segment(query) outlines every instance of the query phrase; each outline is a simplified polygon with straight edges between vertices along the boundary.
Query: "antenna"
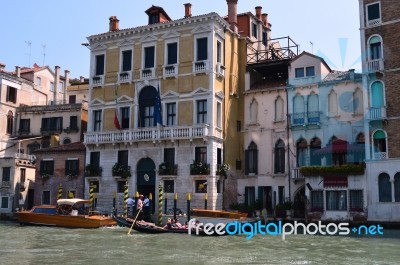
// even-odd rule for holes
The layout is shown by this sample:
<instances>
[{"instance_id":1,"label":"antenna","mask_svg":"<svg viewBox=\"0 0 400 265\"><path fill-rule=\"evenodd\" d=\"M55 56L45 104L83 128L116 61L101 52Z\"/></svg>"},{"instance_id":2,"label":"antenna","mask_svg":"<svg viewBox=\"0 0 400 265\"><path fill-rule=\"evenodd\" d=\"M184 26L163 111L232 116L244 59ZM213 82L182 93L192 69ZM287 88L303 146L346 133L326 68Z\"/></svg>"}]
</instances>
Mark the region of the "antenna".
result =
<instances>
[{"instance_id":1,"label":"antenna","mask_svg":"<svg viewBox=\"0 0 400 265\"><path fill-rule=\"evenodd\" d=\"M28 46L29 51L28 56L28 67L32 66L30 65L31 53L31 48L32 42L30 41L25 41L25 42Z\"/></svg>"},{"instance_id":2,"label":"antenna","mask_svg":"<svg viewBox=\"0 0 400 265\"><path fill-rule=\"evenodd\" d=\"M46 49L46 45L44 44L42 44L43 52L43 61L42 66L46 65L45 64Z\"/></svg>"},{"instance_id":3,"label":"antenna","mask_svg":"<svg viewBox=\"0 0 400 265\"><path fill-rule=\"evenodd\" d=\"M314 45L312 41L310 41L311 49L312 52L311 52L313 55L313 47Z\"/></svg>"}]
</instances>

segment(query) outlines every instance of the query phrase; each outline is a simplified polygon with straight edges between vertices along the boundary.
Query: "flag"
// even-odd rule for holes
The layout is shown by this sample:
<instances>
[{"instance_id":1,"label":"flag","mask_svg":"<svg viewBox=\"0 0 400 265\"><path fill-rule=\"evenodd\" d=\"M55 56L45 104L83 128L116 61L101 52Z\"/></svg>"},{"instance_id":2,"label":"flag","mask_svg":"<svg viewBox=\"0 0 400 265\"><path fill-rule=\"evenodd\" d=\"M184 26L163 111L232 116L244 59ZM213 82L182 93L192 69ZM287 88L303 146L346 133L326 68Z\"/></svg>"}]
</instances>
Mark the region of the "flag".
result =
<instances>
[{"instance_id":1,"label":"flag","mask_svg":"<svg viewBox=\"0 0 400 265\"><path fill-rule=\"evenodd\" d=\"M153 114L154 124L156 125L158 124L163 125L162 119L162 115L161 102L159 86L158 85L158 89L155 101L155 105Z\"/></svg>"},{"instance_id":2,"label":"flag","mask_svg":"<svg viewBox=\"0 0 400 265\"><path fill-rule=\"evenodd\" d=\"M121 130L121 126L119 120L119 113L118 104L117 91L117 87L115 92L116 100L116 105L115 110L114 123L115 127L119 130Z\"/></svg>"}]
</instances>

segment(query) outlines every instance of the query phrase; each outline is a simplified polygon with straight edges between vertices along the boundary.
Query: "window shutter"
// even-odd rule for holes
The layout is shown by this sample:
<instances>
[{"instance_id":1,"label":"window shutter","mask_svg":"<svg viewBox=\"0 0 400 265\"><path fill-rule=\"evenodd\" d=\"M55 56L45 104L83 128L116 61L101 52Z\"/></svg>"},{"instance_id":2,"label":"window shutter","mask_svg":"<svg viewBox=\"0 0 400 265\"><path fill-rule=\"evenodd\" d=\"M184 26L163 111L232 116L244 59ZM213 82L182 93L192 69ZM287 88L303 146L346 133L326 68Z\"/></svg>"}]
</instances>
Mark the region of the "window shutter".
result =
<instances>
[{"instance_id":1,"label":"window shutter","mask_svg":"<svg viewBox=\"0 0 400 265\"><path fill-rule=\"evenodd\" d=\"M249 150L245 150L245 174L247 175L249 172Z\"/></svg>"}]
</instances>

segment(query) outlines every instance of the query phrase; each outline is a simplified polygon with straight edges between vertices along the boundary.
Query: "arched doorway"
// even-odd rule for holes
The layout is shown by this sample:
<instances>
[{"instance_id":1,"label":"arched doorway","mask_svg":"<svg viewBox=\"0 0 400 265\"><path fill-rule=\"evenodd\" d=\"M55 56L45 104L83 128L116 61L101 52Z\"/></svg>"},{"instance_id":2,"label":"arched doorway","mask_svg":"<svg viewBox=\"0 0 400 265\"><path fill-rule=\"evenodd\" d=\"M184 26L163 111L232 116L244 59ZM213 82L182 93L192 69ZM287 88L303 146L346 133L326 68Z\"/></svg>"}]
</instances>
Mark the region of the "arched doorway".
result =
<instances>
[{"instance_id":1,"label":"arched doorway","mask_svg":"<svg viewBox=\"0 0 400 265\"><path fill-rule=\"evenodd\" d=\"M155 164L152 159L148 158L144 158L139 161L139 162L137 166L137 191L141 194L147 196L151 193L153 197L153 208L154 210L155 196L155 184L156 180L155 169Z\"/></svg>"},{"instance_id":2,"label":"arched doorway","mask_svg":"<svg viewBox=\"0 0 400 265\"><path fill-rule=\"evenodd\" d=\"M297 191L294 197L294 201L293 205L294 209L294 217L299 218L304 218L305 216L305 186L303 186Z\"/></svg>"}]
</instances>

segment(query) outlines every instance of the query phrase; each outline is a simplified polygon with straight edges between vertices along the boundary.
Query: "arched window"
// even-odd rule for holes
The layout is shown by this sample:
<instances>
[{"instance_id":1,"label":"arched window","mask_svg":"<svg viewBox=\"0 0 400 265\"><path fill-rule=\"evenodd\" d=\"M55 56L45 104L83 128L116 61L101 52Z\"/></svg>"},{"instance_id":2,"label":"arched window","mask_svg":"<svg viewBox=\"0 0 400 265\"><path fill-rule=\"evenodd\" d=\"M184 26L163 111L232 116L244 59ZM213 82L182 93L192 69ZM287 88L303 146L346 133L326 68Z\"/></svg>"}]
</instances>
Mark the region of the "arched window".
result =
<instances>
[{"instance_id":1,"label":"arched window","mask_svg":"<svg viewBox=\"0 0 400 265\"><path fill-rule=\"evenodd\" d=\"M328 108L329 116L331 116L332 117L337 115L338 113L338 108L337 95L335 91L333 90L329 93L328 98Z\"/></svg>"},{"instance_id":2,"label":"arched window","mask_svg":"<svg viewBox=\"0 0 400 265\"><path fill-rule=\"evenodd\" d=\"M274 173L284 173L285 171L285 147L284 142L280 139L276 142L274 152Z\"/></svg>"},{"instance_id":3,"label":"arched window","mask_svg":"<svg viewBox=\"0 0 400 265\"><path fill-rule=\"evenodd\" d=\"M363 96L362 92L360 88L356 88L355 92L353 94L353 110L354 114L362 114L363 112Z\"/></svg>"},{"instance_id":4,"label":"arched window","mask_svg":"<svg viewBox=\"0 0 400 265\"><path fill-rule=\"evenodd\" d=\"M7 126L6 131L8 134L12 134L13 132L13 122L14 116L13 118L13 113L12 111L8 111L7 118Z\"/></svg>"},{"instance_id":5,"label":"arched window","mask_svg":"<svg viewBox=\"0 0 400 265\"><path fill-rule=\"evenodd\" d=\"M397 172L394 177L394 190L395 198L395 202L400 202L400 172Z\"/></svg>"},{"instance_id":6,"label":"arched window","mask_svg":"<svg viewBox=\"0 0 400 265\"><path fill-rule=\"evenodd\" d=\"M385 105L384 94L384 90L383 83L380 81L376 81L371 84L371 107L374 108L380 108L384 106Z\"/></svg>"},{"instance_id":7,"label":"arched window","mask_svg":"<svg viewBox=\"0 0 400 265\"><path fill-rule=\"evenodd\" d=\"M385 132L381 130L377 130L373 135L373 144L374 154L374 158L379 160L382 159L387 158L387 149L386 134Z\"/></svg>"},{"instance_id":8,"label":"arched window","mask_svg":"<svg viewBox=\"0 0 400 265\"><path fill-rule=\"evenodd\" d=\"M275 101L275 121L283 121L284 119L284 103L283 99L279 96L278 97Z\"/></svg>"},{"instance_id":9,"label":"arched window","mask_svg":"<svg viewBox=\"0 0 400 265\"><path fill-rule=\"evenodd\" d=\"M293 110L294 108L293 115L293 124L298 125L304 124L305 122L305 109L304 100L302 96L300 95L296 95L293 100Z\"/></svg>"},{"instance_id":10,"label":"arched window","mask_svg":"<svg viewBox=\"0 0 400 265\"><path fill-rule=\"evenodd\" d=\"M258 172L258 152L257 145L252 141L245 152L245 174L251 174L249 173L257 174Z\"/></svg>"},{"instance_id":11,"label":"arched window","mask_svg":"<svg viewBox=\"0 0 400 265\"><path fill-rule=\"evenodd\" d=\"M308 98L308 107L307 118L309 123L319 123L320 119L319 112L319 99L317 94L310 94Z\"/></svg>"},{"instance_id":12,"label":"arched window","mask_svg":"<svg viewBox=\"0 0 400 265\"><path fill-rule=\"evenodd\" d=\"M253 99L250 104L250 114L249 119L250 117L250 123L257 123L258 119L258 102L254 99Z\"/></svg>"},{"instance_id":13,"label":"arched window","mask_svg":"<svg viewBox=\"0 0 400 265\"><path fill-rule=\"evenodd\" d=\"M310 143L310 165L321 165L321 157L315 153L317 151L321 149L321 141L320 139L315 137L315 138L312 139Z\"/></svg>"},{"instance_id":14,"label":"arched window","mask_svg":"<svg viewBox=\"0 0 400 265\"><path fill-rule=\"evenodd\" d=\"M382 57L382 41L380 37L381 36L374 36L370 38L368 43L369 45L369 58L370 60L374 60L381 59Z\"/></svg>"},{"instance_id":15,"label":"arched window","mask_svg":"<svg viewBox=\"0 0 400 265\"><path fill-rule=\"evenodd\" d=\"M157 94L157 90L152 86L146 86L140 91L139 98L139 113L138 126L141 127L151 127L155 126L154 115L154 108L156 101Z\"/></svg>"},{"instance_id":16,"label":"arched window","mask_svg":"<svg viewBox=\"0 0 400 265\"><path fill-rule=\"evenodd\" d=\"M307 142L306 140L302 138L303 139L298 140L296 145L297 161L297 166L299 167L308 165L307 164Z\"/></svg>"},{"instance_id":17,"label":"arched window","mask_svg":"<svg viewBox=\"0 0 400 265\"><path fill-rule=\"evenodd\" d=\"M362 163L365 157L365 136L363 133L359 133L356 138L356 145L358 149L359 150L356 150L354 157L354 162L357 163Z\"/></svg>"},{"instance_id":18,"label":"arched window","mask_svg":"<svg viewBox=\"0 0 400 265\"><path fill-rule=\"evenodd\" d=\"M392 202L392 193L391 189L390 176L386 173L381 173L378 178L379 194L379 202Z\"/></svg>"}]
</instances>

